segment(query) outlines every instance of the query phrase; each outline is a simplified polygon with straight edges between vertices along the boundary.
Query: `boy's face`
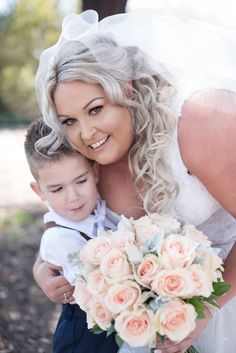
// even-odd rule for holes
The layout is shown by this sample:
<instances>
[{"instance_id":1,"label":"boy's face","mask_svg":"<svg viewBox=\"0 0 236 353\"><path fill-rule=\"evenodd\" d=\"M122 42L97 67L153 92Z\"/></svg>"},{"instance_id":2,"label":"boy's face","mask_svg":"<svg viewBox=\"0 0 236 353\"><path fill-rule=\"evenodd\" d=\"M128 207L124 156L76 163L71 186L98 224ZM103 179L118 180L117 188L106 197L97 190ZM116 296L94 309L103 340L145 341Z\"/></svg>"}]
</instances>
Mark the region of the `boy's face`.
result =
<instances>
[{"instance_id":1,"label":"boy's face","mask_svg":"<svg viewBox=\"0 0 236 353\"><path fill-rule=\"evenodd\" d=\"M85 158L78 154L79 155L66 156L59 161L46 163L41 167L38 173L39 175L38 183L35 182L31 184L32 189L38 194L43 201L47 201L54 211L61 216L73 221L82 221L90 215L96 206L97 192L96 185L98 181L98 174L96 169L96 165L92 166Z\"/></svg>"}]
</instances>

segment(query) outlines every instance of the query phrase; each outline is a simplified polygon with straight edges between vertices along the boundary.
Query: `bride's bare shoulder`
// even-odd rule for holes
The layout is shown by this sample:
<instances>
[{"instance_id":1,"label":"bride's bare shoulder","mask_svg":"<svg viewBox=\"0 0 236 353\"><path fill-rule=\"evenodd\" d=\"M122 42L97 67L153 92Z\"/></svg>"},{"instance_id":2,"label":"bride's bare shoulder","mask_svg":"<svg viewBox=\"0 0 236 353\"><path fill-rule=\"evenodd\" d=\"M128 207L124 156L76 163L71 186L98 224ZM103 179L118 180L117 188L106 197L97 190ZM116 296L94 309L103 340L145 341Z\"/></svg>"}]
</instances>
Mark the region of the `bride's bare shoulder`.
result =
<instances>
[{"instance_id":1,"label":"bride's bare shoulder","mask_svg":"<svg viewBox=\"0 0 236 353\"><path fill-rule=\"evenodd\" d=\"M191 172L198 177L218 201L224 204L223 200L230 192L236 198L235 184L236 170L236 93L231 91L216 89L218 90L211 90L199 91L195 93L184 103L179 124L178 135L178 139L181 155L184 163ZM224 193L222 187L224 185Z\"/></svg>"},{"instance_id":2,"label":"bride's bare shoulder","mask_svg":"<svg viewBox=\"0 0 236 353\"><path fill-rule=\"evenodd\" d=\"M236 143L236 92L225 90L216 89L207 90L195 92L189 99L185 101L182 108L181 117L179 121L178 138L181 154L184 161L193 168L197 162L198 158L207 161L208 157L212 157L221 150L222 150L223 146L228 148L235 147Z\"/></svg>"}]
</instances>

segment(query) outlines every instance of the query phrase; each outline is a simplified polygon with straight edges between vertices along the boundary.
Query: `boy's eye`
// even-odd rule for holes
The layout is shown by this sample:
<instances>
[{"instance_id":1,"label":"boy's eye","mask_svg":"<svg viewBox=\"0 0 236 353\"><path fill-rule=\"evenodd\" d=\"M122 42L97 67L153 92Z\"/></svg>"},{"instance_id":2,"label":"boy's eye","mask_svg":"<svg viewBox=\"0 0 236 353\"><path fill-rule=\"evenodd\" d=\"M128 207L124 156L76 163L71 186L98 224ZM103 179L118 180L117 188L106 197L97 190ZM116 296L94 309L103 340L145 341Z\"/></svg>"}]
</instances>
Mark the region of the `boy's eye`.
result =
<instances>
[{"instance_id":1,"label":"boy's eye","mask_svg":"<svg viewBox=\"0 0 236 353\"><path fill-rule=\"evenodd\" d=\"M56 193L62 190L62 187L58 187L57 189L51 190L52 193Z\"/></svg>"},{"instance_id":2,"label":"boy's eye","mask_svg":"<svg viewBox=\"0 0 236 353\"><path fill-rule=\"evenodd\" d=\"M86 179L82 179L76 182L76 184L79 184L84 183L88 180Z\"/></svg>"},{"instance_id":3,"label":"boy's eye","mask_svg":"<svg viewBox=\"0 0 236 353\"><path fill-rule=\"evenodd\" d=\"M72 118L67 118L63 120L61 120L61 124L63 125L70 126L74 125L77 121L76 119Z\"/></svg>"},{"instance_id":4,"label":"boy's eye","mask_svg":"<svg viewBox=\"0 0 236 353\"><path fill-rule=\"evenodd\" d=\"M96 106L96 107L90 109L89 112L90 115L96 115L97 114L102 110L103 106L101 104L100 106Z\"/></svg>"}]
</instances>

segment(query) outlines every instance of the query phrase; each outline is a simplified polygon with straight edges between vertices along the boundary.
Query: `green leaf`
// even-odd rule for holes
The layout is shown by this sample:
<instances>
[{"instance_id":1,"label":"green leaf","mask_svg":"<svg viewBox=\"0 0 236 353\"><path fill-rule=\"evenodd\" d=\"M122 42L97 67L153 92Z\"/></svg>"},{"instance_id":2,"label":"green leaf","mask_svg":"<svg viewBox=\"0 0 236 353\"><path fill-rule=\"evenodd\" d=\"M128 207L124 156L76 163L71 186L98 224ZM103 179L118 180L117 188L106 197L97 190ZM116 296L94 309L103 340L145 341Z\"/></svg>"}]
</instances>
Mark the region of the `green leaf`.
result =
<instances>
[{"instance_id":1,"label":"green leaf","mask_svg":"<svg viewBox=\"0 0 236 353\"><path fill-rule=\"evenodd\" d=\"M123 345L123 341L124 342L118 334L115 335L115 340L119 348L120 347Z\"/></svg>"},{"instance_id":2,"label":"green leaf","mask_svg":"<svg viewBox=\"0 0 236 353\"><path fill-rule=\"evenodd\" d=\"M213 294L214 294L218 297L224 294L230 289L231 285L225 282L214 282L213 285L214 290Z\"/></svg>"},{"instance_id":3,"label":"green leaf","mask_svg":"<svg viewBox=\"0 0 236 353\"><path fill-rule=\"evenodd\" d=\"M205 317L204 314L204 307L203 298L201 297L195 297L188 299L188 301L187 302L193 305L197 314L197 318L200 319Z\"/></svg>"},{"instance_id":4,"label":"green leaf","mask_svg":"<svg viewBox=\"0 0 236 353\"><path fill-rule=\"evenodd\" d=\"M90 329L91 332L95 334L99 334L105 331L102 329L96 324L95 327L94 325L92 329Z\"/></svg>"},{"instance_id":5,"label":"green leaf","mask_svg":"<svg viewBox=\"0 0 236 353\"><path fill-rule=\"evenodd\" d=\"M198 353L198 351L192 346L190 346L185 353Z\"/></svg>"},{"instance_id":6,"label":"green leaf","mask_svg":"<svg viewBox=\"0 0 236 353\"><path fill-rule=\"evenodd\" d=\"M112 325L107 329L107 337L114 332L115 332L115 330L114 325L110 324Z\"/></svg>"}]
</instances>

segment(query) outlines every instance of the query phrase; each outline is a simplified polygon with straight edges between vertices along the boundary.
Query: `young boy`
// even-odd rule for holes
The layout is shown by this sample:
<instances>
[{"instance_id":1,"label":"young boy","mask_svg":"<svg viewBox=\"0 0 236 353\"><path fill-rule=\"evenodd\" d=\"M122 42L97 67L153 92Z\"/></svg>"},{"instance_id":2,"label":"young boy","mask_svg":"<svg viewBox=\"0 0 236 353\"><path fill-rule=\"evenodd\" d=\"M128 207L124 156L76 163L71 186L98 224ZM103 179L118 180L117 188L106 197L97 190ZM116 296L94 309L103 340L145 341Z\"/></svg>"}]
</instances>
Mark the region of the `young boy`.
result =
<instances>
[{"instance_id":1,"label":"young boy","mask_svg":"<svg viewBox=\"0 0 236 353\"><path fill-rule=\"evenodd\" d=\"M35 179L31 184L31 188L43 201L47 201L49 210L44 217L46 229L41 240L40 253L42 259L62 267L64 275L73 286L78 270L68 262L68 254L79 250L89 238L97 236L98 232L105 229L115 230L120 217L106 207L105 202L100 199L98 195L96 185L98 181L98 166L93 162L88 160L76 151L63 144L53 154L49 154L47 148L39 151L35 148L35 143L41 138L46 136L52 131L43 123L42 119L38 119L29 126L25 141L25 153L31 172ZM74 302L70 304L63 304L63 310L55 332L53 346L53 353L70 353L75 352L83 353L87 352L92 353L117 352L118 348L112 335L106 338L106 334L94 335L87 329L85 313Z\"/></svg>"}]
</instances>

